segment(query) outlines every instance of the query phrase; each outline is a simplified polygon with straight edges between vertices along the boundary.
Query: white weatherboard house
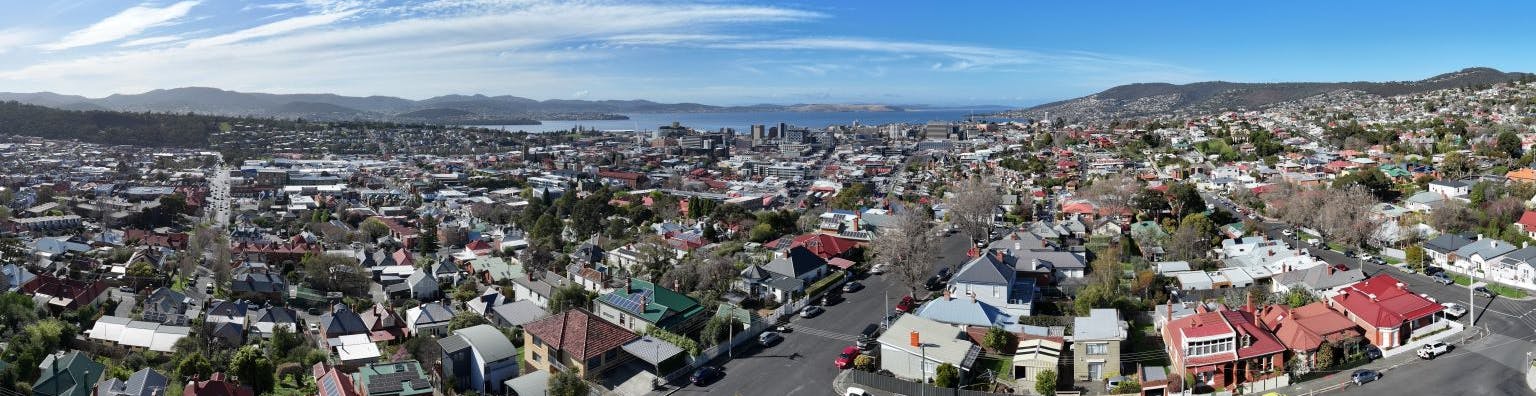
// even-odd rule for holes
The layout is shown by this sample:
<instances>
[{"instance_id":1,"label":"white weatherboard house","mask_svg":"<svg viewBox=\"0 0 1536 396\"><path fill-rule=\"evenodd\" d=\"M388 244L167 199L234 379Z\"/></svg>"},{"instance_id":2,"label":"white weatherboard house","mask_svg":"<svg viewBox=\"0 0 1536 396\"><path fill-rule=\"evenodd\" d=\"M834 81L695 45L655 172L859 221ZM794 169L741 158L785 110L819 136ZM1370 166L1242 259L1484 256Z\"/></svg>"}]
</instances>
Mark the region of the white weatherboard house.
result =
<instances>
[{"instance_id":1,"label":"white weatherboard house","mask_svg":"<svg viewBox=\"0 0 1536 396\"><path fill-rule=\"evenodd\" d=\"M969 371L980 353L980 348L970 341L966 333L957 327L913 315L901 315L878 340L881 346L880 369L889 370L895 377L912 380L920 380L933 378L939 365L946 363L952 364L962 371ZM912 342L913 333L917 334L918 345L914 346Z\"/></svg>"}]
</instances>

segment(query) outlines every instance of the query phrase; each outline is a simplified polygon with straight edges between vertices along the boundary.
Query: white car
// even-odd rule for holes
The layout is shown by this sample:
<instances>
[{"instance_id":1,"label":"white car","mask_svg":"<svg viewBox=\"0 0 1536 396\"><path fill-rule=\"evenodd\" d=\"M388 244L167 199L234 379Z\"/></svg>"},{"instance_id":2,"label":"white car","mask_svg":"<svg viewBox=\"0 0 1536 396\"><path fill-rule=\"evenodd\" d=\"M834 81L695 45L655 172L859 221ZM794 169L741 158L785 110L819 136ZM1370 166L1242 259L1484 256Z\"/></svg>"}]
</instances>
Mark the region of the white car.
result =
<instances>
[{"instance_id":1,"label":"white car","mask_svg":"<svg viewBox=\"0 0 1536 396\"><path fill-rule=\"evenodd\" d=\"M1455 303L1443 303L1444 311L1446 315L1452 318L1459 318L1467 313L1467 309L1459 304Z\"/></svg>"},{"instance_id":2,"label":"white car","mask_svg":"<svg viewBox=\"0 0 1536 396\"><path fill-rule=\"evenodd\" d=\"M1433 342L1435 343L1426 344L1417 351L1417 355L1423 359L1432 359L1449 351L1450 347L1449 345L1443 342Z\"/></svg>"},{"instance_id":3,"label":"white car","mask_svg":"<svg viewBox=\"0 0 1536 396\"><path fill-rule=\"evenodd\" d=\"M883 274L886 270L886 264L877 264L872 266L869 272L871 274Z\"/></svg>"},{"instance_id":4,"label":"white car","mask_svg":"<svg viewBox=\"0 0 1536 396\"><path fill-rule=\"evenodd\" d=\"M1291 236L1294 234L1293 233L1290 229L1286 229L1281 231L1282 235L1287 236Z\"/></svg>"}]
</instances>

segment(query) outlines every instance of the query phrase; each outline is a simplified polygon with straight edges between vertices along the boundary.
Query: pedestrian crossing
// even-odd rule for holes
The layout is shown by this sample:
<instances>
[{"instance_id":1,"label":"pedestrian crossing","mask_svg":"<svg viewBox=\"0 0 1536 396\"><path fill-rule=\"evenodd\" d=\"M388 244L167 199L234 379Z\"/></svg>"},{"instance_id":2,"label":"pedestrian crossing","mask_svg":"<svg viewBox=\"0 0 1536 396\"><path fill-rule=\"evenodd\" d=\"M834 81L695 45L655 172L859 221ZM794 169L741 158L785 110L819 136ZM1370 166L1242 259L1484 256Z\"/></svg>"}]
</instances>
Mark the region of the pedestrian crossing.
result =
<instances>
[{"instance_id":1,"label":"pedestrian crossing","mask_svg":"<svg viewBox=\"0 0 1536 396\"><path fill-rule=\"evenodd\" d=\"M820 337L849 342L854 342L858 340L858 335L845 334L832 331L819 329L792 323L787 325L793 330L793 333L802 333Z\"/></svg>"}]
</instances>

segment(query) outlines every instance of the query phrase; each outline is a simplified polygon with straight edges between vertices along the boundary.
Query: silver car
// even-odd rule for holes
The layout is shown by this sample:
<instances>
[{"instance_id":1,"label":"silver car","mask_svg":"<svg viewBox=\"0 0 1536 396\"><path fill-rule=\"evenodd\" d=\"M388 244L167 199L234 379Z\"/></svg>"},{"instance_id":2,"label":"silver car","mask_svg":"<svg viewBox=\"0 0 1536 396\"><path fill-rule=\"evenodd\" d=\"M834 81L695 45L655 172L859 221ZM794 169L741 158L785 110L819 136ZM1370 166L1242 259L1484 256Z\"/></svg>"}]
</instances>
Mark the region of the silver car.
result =
<instances>
[{"instance_id":1,"label":"silver car","mask_svg":"<svg viewBox=\"0 0 1536 396\"><path fill-rule=\"evenodd\" d=\"M822 307L814 305L804 307L799 314L802 318L810 318L820 314L825 310Z\"/></svg>"},{"instance_id":2,"label":"silver car","mask_svg":"<svg viewBox=\"0 0 1536 396\"><path fill-rule=\"evenodd\" d=\"M770 346L779 342L783 340L783 337L777 332L768 331L760 334L758 338L760 344L766 346Z\"/></svg>"}]
</instances>

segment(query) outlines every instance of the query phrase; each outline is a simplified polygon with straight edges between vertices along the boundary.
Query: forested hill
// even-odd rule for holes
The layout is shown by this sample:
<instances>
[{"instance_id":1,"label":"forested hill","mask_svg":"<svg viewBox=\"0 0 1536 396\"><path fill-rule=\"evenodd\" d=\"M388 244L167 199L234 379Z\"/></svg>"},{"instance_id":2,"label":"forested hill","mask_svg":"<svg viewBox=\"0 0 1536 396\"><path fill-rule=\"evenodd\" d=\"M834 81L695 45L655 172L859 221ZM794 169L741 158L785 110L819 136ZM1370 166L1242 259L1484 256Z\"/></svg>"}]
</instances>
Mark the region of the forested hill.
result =
<instances>
[{"instance_id":1,"label":"forested hill","mask_svg":"<svg viewBox=\"0 0 1536 396\"><path fill-rule=\"evenodd\" d=\"M219 123L240 120L235 118L215 116L154 113L137 113L106 111L78 111L64 110L12 101L0 102L0 134L31 136L53 139L73 139L91 143L133 145L161 147L208 147L210 134L218 131Z\"/></svg>"}]
</instances>

